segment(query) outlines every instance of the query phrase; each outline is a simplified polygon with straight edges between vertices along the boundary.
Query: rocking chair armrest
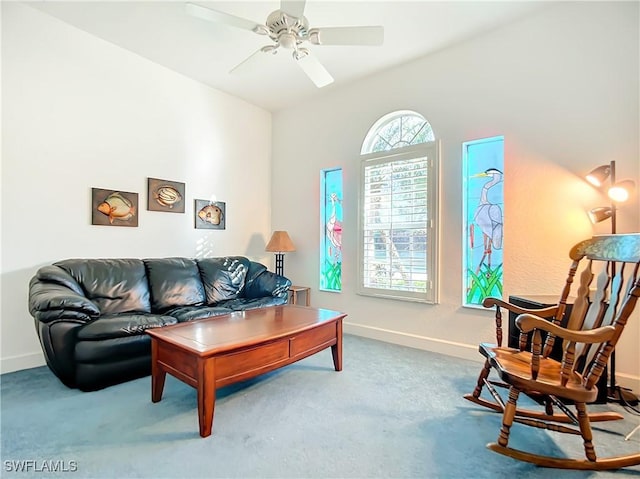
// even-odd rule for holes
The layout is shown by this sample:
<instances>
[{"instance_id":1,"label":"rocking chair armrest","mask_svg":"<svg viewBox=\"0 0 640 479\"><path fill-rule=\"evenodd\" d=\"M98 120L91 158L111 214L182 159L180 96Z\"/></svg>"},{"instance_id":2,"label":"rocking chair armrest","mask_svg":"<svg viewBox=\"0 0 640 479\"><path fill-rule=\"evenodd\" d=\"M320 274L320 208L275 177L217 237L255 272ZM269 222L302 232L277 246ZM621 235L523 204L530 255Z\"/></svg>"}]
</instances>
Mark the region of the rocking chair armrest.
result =
<instances>
[{"instance_id":1,"label":"rocking chair armrest","mask_svg":"<svg viewBox=\"0 0 640 479\"><path fill-rule=\"evenodd\" d=\"M570 330L556 325L544 319L533 314L520 314L516 319L516 324L520 330L526 333L530 332L535 329L542 330L552 334L557 337L571 341L590 344L607 341L613 337L615 330L614 326L606 326L588 330Z\"/></svg>"},{"instance_id":2,"label":"rocking chair armrest","mask_svg":"<svg viewBox=\"0 0 640 479\"><path fill-rule=\"evenodd\" d=\"M558 305L548 307L539 309L529 309L520 307L513 304L494 297L486 297L482 303L485 308L491 308L494 306L498 306L516 314L523 314L530 313L543 318L550 318L554 317L558 309Z\"/></svg>"}]
</instances>

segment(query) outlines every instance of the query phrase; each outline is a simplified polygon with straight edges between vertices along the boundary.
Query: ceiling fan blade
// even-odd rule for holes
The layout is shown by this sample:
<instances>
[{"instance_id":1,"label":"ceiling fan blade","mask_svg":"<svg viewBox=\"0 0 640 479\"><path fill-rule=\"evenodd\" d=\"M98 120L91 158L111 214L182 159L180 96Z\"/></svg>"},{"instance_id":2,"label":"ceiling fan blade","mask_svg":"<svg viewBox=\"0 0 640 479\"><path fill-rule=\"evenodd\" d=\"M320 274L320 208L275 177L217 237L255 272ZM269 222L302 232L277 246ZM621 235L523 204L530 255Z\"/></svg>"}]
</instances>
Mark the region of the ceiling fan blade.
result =
<instances>
[{"instance_id":1,"label":"ceiling fan blade","mask_svg":"<svg viewBox=\"0 0 640 479\"><path fill-rule=\"evenodd\" d=\"M257 32L262 26L250 20L215 10L207 8L191 3L186 3L186 13L192 16L217 23L223 24L246 30Z\"/></svg>"},{"instance_id":2,"label":"ceiling fan blade","mask_svg":"<svg viewBox=\"0 0 640 479\"><path fill-rule=\"evenodd\" d=\"M333 82L333 78L319 61L318 59L309 53L297 59L297 63L318 88L321 88Z\"/></svg>"},{"instance_id":3,"label":"ceiling fan blade","mask_svg":"<svg viewBox=\"0 0 640 479\"><path fill-rule=\"evenodd\" d=\"M257 50L244 60L231 69L228 73L241 73L247 70L248 66L255 64L257 58L266 53L275 53L275 48L271 46L266 46L268 47L263 47Z\"/></svg>"},{"instance_id":4,"label":"ceiling fan blade","mask_svg":"<svg viewBox=\"0 0 640 479\"><path fill-rule=\"evenodd\" d=\"M336 27L314 28L309 31L309 39L311 43L319 45L344 45L375 46L382 45L384 40L384 28L381 26L356 26L354 27Z\"/></svg>"},{"instance_id":5,"label":"ceiling fan blade","mask_svg":"<svg viewBox=\"0 0 640 479\"><path fill-rule=\"evenodd\" d=\"M280 9L289 15L298 18L303 16L305 7L306 0L281 0L281 4Z\"/></svg>"}]
</instances>

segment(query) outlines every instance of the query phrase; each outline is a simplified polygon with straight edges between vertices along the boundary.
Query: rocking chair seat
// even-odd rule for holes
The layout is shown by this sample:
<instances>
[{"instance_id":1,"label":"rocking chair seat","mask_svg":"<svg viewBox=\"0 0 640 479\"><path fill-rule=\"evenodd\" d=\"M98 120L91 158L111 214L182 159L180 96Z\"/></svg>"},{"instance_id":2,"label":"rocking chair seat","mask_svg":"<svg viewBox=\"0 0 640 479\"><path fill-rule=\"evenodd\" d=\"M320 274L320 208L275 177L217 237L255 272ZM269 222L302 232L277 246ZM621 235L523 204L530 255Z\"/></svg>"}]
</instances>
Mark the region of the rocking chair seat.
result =
<instances>
[{"instance_id":1,"label":"rocking chair seat","mask_svg":"<svg viewBox=\"0 0 640 479\"><path fill-rule=\"evenodd\" d=\"M536 393L558 396L576 402L593 402L596 398L598 393L597 386L587 390L583 384L583 377L573 370L565 387L560 383L561 371L561 363L553 359L541 357L538 378L532 379L531 372L532 353L528 351L522 351L516 348L502 347L487 343L480 343L479 352L486 357L503 381L514 386L519 389L538 392Z\"/></svg>"}]
</instances>

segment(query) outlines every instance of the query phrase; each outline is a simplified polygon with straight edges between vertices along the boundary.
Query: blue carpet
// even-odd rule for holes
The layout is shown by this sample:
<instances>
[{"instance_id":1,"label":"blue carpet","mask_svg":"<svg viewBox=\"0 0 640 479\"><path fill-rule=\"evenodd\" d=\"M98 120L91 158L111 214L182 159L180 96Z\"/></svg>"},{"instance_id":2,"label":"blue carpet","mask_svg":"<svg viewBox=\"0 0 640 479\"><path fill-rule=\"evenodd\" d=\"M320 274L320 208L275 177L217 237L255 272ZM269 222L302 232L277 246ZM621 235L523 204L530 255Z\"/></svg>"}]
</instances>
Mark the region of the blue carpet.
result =
<instances>
[{"instance_id":1,"label":"blue carpet","mask_svg":"<svg viewBox=\"0 0 640 479\"><path fill-rule=\"evenodd\" d=\"M212 437L199 437L195 390L168 375L162 401L153 405L150 400L150 377L89 393L68 389L45 367L1 375L1 477L146 478L531 478L640 477L640 467L598 473L544 469L495 454L485 448L485 444L496 440L501 416L464 400L462 395L473 390L481 364L354 336L344 336L344 371L335 373L329 350L258 378L218 390ZM511 445L548 454L582 454L581 438L514 425ZM593 425L596 450L601 457L640 450L640 432L626 442L622 438L638 424L638 416L625 413L625 420ZM595 410L625 411L618 404L594 405Z\"/></svg>"}]
</instances>

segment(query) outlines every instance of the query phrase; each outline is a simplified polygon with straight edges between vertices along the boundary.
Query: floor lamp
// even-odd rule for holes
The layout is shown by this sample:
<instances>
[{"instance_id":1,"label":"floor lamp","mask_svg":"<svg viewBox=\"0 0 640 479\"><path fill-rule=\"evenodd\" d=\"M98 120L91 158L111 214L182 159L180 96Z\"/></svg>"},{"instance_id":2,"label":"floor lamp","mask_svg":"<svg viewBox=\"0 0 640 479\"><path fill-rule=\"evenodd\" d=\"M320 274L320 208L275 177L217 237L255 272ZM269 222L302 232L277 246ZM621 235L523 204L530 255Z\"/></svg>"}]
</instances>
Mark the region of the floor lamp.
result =
<instances>
[{"instance_id":1,"label":"floor lamp","mask_svg":"<svg viewBox=\"0 0 640 479\"><path fill-rule=\"evenodd\" d=\"M295 251L295 247L288 234L286 231L274 231L270 240L265 249L266 251L275 253L275 273L284 277L284 252L291 252Z\"/></svg>"},{"instance_id":2,"label":"floor lamp","mask_svg":"<svg viewBox=\"0 0 640 479\"><path fill-rule=\"evenodd\" d=\"M590 183L599 188L604 185L605 180L609 179L610 183L608 190L608 196L611 201L610 206L606 207L598 207L589 211L589 217L593 224L603 221L607 219L611 219L611 233L616 235L617 231L616 217L617 215L617 203L626 201L635 187L635 183L630 180L616 181L615 161L612 161L608 164L601 165L591 171L585 178ZM617 384L615 376L615 350L612 350L610 358L610 369L608 393L608 400L614 402L620 402L624 404L638 404L638 398L629 391L620 388ZM611 276L615 276L615 269L612 269ZM611 268L615 268L614 264Z\"/></svg>"}]
</instances>

